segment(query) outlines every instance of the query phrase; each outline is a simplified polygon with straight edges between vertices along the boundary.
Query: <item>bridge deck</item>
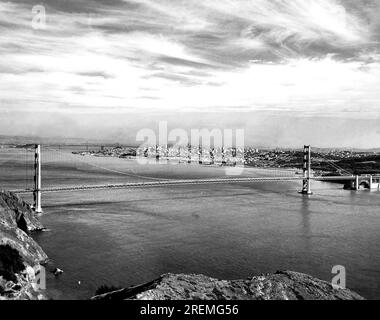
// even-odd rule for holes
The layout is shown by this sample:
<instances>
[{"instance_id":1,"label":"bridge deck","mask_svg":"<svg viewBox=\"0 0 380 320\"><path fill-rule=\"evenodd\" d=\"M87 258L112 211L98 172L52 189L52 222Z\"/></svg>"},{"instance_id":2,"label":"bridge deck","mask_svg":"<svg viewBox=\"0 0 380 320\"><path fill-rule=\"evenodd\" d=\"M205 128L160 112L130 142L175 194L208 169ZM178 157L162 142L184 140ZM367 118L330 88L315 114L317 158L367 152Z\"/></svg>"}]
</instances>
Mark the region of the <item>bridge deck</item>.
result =
<instances>
[{"instance_id":1,"label":"bridge deck","mask_svg":"<svg viewBox=\"0 0 380 320\"><path fill-rule=\"evenodd\" d=\"M304 180L304 177L296 176L290 177L270 177L248 178L228 178L206 179L196 179L174 180L167 180L147 182L138 182L119 184L93 185L75 186L44 188L40 191L44 193L59 192L65 192L85 190L117 189L132 188L146 188L167 186L184 185L220 184L241 183L275 182L298 181ZM355 180L355 176L333 176L329 177L311 177L310 180L325 181L350 181ZM22 194L33 192L35 190L29 190L21 189L19 190L12 190L13 193Z\"/></svg>"}]
</instances>

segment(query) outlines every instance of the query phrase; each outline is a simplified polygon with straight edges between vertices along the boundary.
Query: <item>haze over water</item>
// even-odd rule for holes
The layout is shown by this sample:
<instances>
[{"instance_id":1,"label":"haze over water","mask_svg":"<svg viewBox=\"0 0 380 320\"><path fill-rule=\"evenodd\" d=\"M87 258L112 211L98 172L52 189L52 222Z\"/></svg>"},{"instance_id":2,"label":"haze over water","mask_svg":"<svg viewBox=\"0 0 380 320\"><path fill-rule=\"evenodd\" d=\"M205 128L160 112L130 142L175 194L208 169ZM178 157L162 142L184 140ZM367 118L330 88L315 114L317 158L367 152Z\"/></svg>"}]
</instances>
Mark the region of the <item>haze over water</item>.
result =
<instances>
[{"instance_id":1,"label":"haze over water","mask_svg":"<svg viewBox=\"0 0 380 320\"><path fill-rule=\"evenodd\" d=\"M94 191L44 194L42 203L45 214L40 220L50 231L35 235L36 239L47 254L65 272L59 279L49 275L46 291L50 297L56 299L76 298L85 299L91 297L99 286L103 284L126 287L155 279L163 273L201 273L217 278L234 279L283 270L290 270L307 273L327 281L332 279L331 269L335 265L344 265L347 271L347 286L367 298L380 298L380 255L379 240L380 216L377 209L380 204L380 192L362 191L358 192L343 190L342 185L314 182L312 186L314 195L310 197L299 195L300 182L275 183L263 183L183 186L143 189L103 190ZM46 151L43 155L43 186L91 184L101 184L132 181L148 181L152 178L226 177L223 168L181 164L161 164L142 166L131 160L69 156L56 159ZM27 171L21 160L15 162L8 153L0 152L1 188L25 188L24 176ZM255 169L246 169L243 176L256 176L264 173ZM129 175L102 170L103 166ZM93 162L98 168L88 166L83 160Z\"/></svg>"}]
</instances>

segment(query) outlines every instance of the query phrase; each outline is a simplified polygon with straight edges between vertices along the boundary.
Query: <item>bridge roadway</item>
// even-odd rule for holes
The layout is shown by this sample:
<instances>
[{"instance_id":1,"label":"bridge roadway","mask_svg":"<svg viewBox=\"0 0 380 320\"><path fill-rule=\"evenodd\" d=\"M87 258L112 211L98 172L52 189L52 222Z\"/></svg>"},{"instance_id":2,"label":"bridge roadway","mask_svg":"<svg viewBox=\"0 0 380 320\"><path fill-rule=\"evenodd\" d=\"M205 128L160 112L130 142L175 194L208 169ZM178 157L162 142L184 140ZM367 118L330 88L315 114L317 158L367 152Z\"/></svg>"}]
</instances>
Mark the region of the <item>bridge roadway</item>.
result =
<instances>
[{"instance_id":1,"label":"bridge roadway","mask_svg":"<svg viewBox=\"0 0 380 320\"><path fill-rule=\"evenodd\" d=\"M172 186L214 184L246 183L271 182L298 181L304 180L305 178L301 176L292 176L290 177L266 177L244 178L225 178L201 179L166 180L147 182L135 182L119 184L95 185L73 186L69 186L46 188L41 189L41 193L63 192L97 190L114 189L137 188L146 188L166 186ZM350 181L355 180L355 176L321 176L319 177L310 177L310 180L325 181ZM35 191L30 189L18 189L11 192L18 194L25 194Z\"/></svg>"}]
</instances>

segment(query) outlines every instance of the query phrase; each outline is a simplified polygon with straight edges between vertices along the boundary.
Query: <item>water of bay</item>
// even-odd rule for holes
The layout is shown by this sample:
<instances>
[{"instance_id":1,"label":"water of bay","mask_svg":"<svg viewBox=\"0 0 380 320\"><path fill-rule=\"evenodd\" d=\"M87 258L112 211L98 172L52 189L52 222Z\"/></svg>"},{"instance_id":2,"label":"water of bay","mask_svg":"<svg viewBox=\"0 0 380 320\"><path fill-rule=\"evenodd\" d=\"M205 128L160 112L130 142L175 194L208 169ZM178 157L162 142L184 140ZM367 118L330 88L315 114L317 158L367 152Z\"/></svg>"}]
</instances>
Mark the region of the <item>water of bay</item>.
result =
<instances>
[{"instance_id":1,"label":"water of bay","mask_svg":"<svg viewBox=\"0 0 380 320\"><path fill-rule=\"evenodd\" d=\"M93 295L97 287L103 284L126 287L151 280L164 273L201 273L217 278L234 279L281 270L291 270L307 273L327 281L332 280L331 268L336 265L345 266L347 273L347 286L369 299L380 298L380 215L377 209L380 205L380 192L362 191L358 192L343 190L341 185L313 182L313 196L307 197L299 195L300 184L291 182L283 183L271 183L182 186L146 189L102 190L87 192L45 194L42 198L45 215L40 218L49 231L36 235L36 239L51 259L65 272L59 279L49 275L47 293L52 299L87 299ZM222 168L180 164L154 164L142 166L132 160L73 158L71 161L45 156L43 182L45 186L140 181L158 178L218 177L226 175ZM20 163L3 159L0 169L3 179L2 185L13 187L21 186L24 169ZM265 175L258 170L246 169L242 176ZM96 161L96 167L89 168L83 161ZM101 167L107 166L114 171L105 172Z\"/></svg>"}]
</instances>

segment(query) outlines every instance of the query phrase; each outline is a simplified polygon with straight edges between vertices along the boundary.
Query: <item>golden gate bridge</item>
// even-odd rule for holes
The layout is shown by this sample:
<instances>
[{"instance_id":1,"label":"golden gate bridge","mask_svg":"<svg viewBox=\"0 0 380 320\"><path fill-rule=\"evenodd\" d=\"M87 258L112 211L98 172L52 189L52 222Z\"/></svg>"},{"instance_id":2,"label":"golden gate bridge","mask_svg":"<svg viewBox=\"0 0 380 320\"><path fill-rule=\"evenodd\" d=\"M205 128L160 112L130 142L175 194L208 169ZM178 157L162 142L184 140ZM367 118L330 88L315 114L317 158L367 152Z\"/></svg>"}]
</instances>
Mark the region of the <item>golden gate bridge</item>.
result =
<instances>
[{"instance_id":1,"label":"golden gate bridge","mask_svg":"<svg viewBox=\"0 0 380 320\"><path fill-rule=\"evenodd\" d=\"M62 186L54 186L42 187L41 152L41 145L34 145L33 149L34 159L33 171L34 181L32 188L14 189L10 191L16 194L33 194L33 203L32 207L37 214L42 212L42 193L67 192L114 189L143 188L152 188L174 186L222 184L245 183L275 182L298 181L302 182L301 194L308 195L312 195L311 184L312 181L320 181L348 183L350 189L359 190L361 185L368 189L380 189L380 176L366 175L362 176L350 174L331 161L326 160L333 168L338 169L347 173L346 175L332 176L327 176L313 175L311 166L312 162L311 151L311 146L304 146L303 153L303 166L302 175L298 175L294 170L262 169L267 172L271 172L271 176L249 177L236 177L229 176L214 178L202 178L196 179L192 178L184 179L166 179L136 174L108 168L94 163L90 165L113 173L141 178L150 180L146 181L100 184L90 184ZM89 163L80 158L74 160ZM60 152L59 150L49 150L51 151Z\"/></svg>"}]
</instances>

